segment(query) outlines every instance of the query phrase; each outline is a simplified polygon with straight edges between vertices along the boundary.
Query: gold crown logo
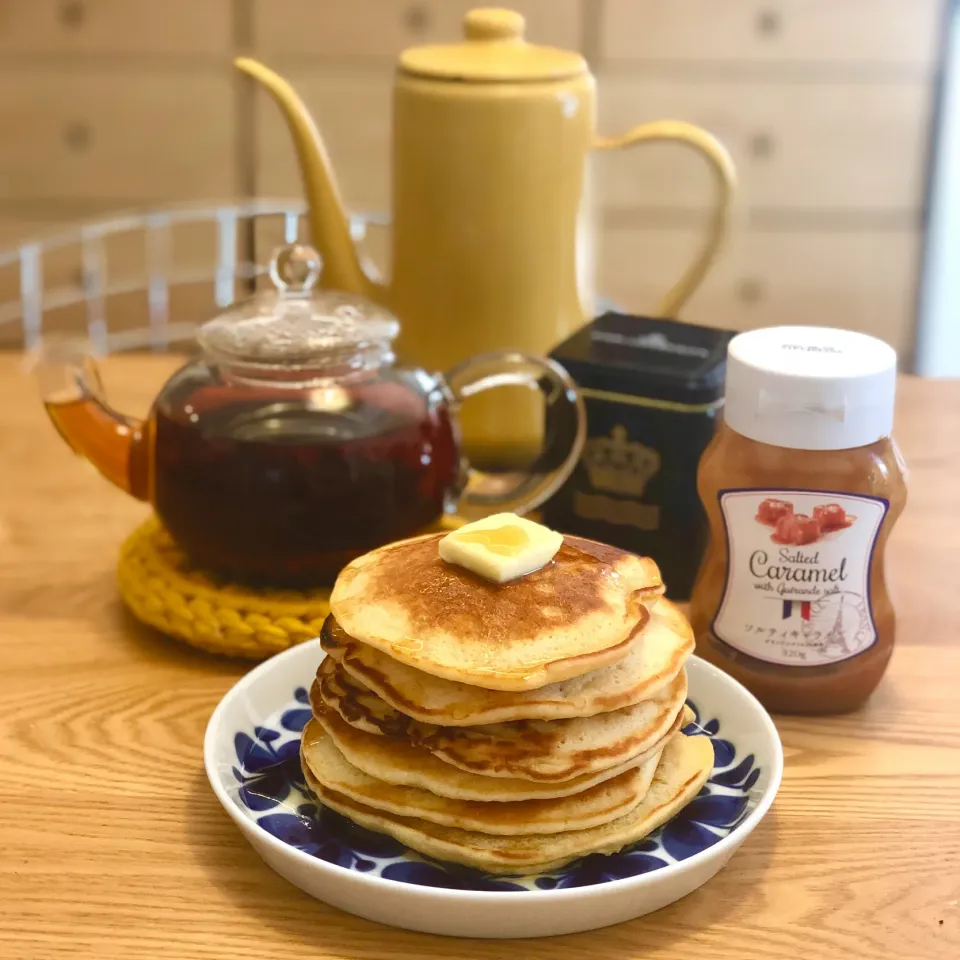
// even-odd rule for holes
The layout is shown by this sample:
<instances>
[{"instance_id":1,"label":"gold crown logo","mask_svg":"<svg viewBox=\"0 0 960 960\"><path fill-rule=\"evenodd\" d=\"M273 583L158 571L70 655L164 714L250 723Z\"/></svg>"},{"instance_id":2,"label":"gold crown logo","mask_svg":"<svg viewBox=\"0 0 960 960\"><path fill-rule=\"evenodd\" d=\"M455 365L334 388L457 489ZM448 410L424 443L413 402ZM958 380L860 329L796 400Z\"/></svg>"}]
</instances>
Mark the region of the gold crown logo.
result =
<instances>
[{"instance_id":1,"label":"gold crown logo","mask_svg":"<svg viewBox=\"0 0 960 960\"><path fill-rule=\"evenodd\" d=\"M618 424L611 432L611 437L595 438L587 442L583 459L592 485L595 489L637 497L642 495L648 482L659 471L661 458L657 451L640 443L628 440L626 428Z\"/></svg>"}]
</instances>

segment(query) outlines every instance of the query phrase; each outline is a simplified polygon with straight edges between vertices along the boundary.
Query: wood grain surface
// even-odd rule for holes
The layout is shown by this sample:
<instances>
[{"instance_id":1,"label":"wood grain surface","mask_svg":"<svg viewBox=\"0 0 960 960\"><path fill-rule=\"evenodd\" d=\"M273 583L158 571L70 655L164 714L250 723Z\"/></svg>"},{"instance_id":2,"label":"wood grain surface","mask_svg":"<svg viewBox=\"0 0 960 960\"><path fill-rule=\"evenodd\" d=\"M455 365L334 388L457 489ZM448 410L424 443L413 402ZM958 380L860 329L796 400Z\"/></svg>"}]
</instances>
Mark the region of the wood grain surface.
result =
<instances>
[{"instance_id":1,"label":"wood grain surface","mask_svg":"<svg viewBox=\"0 0 960 960\"><path fill-rule=\"evenodd\" d=\"M857 715L814 720L777 719L788 757L782 790L772 812L720 875L690 897L651 916L602 931L522 944L444 939L394 930L329 909L276 877L244 842L209 790L200 760L203 729L216 702L248 667L197 653L137 625L122 611L113 583L118 543L146 510L109 486L67 451L48 424L19 357L0 355L0 957L124 960L302 956L367 960L540 957L562 960L665 958L673 960L955 960L960 954L960 650L956 637L960 598L956 577L960 530L956 477L960 471L960 383L902 381L897 431L912 471L910 504L893 538L891 564L900 614L899 646L888 677L867 708ZM170 360L121 358L106 370L107 390L128 409L143 409L170 366Z\"/></svg>"}]
</instances>

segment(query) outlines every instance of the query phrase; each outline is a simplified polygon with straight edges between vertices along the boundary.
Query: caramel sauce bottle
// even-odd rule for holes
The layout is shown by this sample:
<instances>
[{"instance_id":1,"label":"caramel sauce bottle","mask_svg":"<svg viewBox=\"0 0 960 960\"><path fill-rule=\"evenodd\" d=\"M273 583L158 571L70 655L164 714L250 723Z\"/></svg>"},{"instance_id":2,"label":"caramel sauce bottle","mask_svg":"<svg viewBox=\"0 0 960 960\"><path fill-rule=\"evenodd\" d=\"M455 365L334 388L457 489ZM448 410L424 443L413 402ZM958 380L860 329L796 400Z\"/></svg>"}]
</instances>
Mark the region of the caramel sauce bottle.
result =
<instances>
[{"instance_id":1,"label":"caramel sauce bottle","mask_svg":"<svg viewBox=\"0 0 960 960\"><path fill-rule=\"evenodd\" d=\"M694 587L691 615L699 655L721 667L747 687L771 710L790 713L840 713L859 707L878 686L894 646L895 618L885 579L885 550L889 534L906 501L905 466L891 434L897 357L888 344L863 334L822 328L786 327L752 331L732 339L728 351L725 419L699 463L698 489L708 517L710 541Z\"/></svg>"}]
</instances>

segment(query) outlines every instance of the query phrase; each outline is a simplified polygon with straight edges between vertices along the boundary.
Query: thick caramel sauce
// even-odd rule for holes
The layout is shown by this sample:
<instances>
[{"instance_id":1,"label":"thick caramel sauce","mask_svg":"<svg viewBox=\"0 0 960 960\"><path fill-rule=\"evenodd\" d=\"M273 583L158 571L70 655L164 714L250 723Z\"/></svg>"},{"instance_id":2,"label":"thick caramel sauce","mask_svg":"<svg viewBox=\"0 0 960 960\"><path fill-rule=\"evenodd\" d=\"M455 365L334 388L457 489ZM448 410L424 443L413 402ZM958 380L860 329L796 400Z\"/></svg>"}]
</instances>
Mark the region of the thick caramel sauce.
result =
<instances>
[{"instance_id":1,"label":"thick caramel sauce","mask_svg":"<svg viewBox=\"0 0 960 960\"><path fill-rule=\"evenodd\" d=\"M840 713L859 707L877 686L888 664L894 644L895 616L886 581L885 550L889 534L906 501L905 468L895 441L887 437L867 446L838 450L795 450L750 440L723 424L704 454L698 471L698 488L709 520L710 542L694 587L690 617L696 636L696 652L739 680L771 710L790 713ZM718 615L729 589L732 562L757 573L757 607L772 606L779 621L777 632L801 635L816 624L817 601L802 602L803 591L814 574L838 536L858 520L854 516L839 518L840 508L832 502L846 497L870 498L884 510L869 556L861 614L875 638L860 652L829 663L769 662L734 647L717 636ZM739 521L769 532L767 543L750 558L742 551L731 559L741 532L725 521L720 498L731 493L764 497L770 491L758 516ZM775 526L794 501L814 496L825 501L820 513L827 521L816 543L801 535L784 546ZM838 581L827 590L837 621L851 614L843 591L853 582L854 564L838 566L826 579ZM809 570L784 583L787 570L806 566ZM827 635L834 621L826 616L822 631Z\"/></svg>"}]
</instances>

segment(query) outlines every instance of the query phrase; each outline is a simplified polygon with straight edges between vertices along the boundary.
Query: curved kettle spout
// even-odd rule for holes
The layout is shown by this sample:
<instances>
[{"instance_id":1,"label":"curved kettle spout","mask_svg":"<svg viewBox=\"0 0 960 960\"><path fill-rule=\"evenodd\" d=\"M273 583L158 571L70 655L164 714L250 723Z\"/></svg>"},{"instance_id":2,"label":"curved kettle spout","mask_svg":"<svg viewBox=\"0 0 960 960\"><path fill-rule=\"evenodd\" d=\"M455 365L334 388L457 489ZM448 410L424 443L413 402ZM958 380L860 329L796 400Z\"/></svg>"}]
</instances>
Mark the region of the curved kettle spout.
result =
<instances>
[{"instance_id":1,"label":"curved kettle spout","mask_svg":"<svg viewBox=\"0 0 960 960\"><path fill-rule=\"evenodd\" d=\"M308 204L308 216L313 243L323 258L322 285L369 297L375 285L364 272L351 236L347 217L320 134L305 106L288 82L256 60L241 57L234 60L235 67L257 81L269 92L280 108L292 136Z\"/></svg>"}]
</instances>

